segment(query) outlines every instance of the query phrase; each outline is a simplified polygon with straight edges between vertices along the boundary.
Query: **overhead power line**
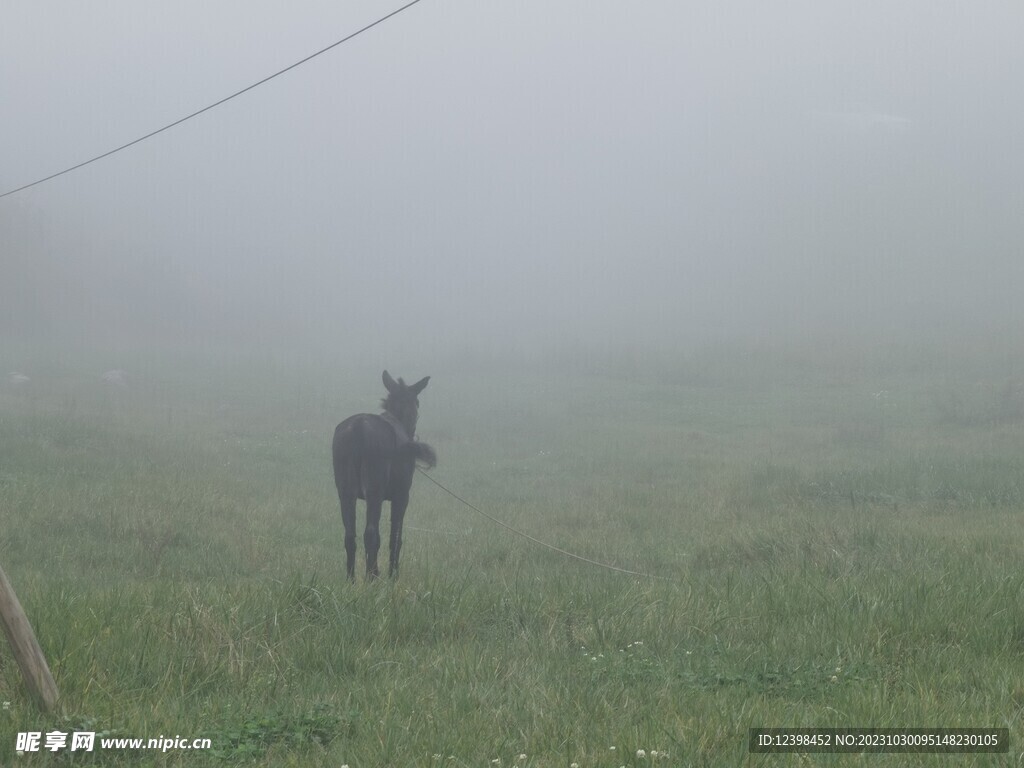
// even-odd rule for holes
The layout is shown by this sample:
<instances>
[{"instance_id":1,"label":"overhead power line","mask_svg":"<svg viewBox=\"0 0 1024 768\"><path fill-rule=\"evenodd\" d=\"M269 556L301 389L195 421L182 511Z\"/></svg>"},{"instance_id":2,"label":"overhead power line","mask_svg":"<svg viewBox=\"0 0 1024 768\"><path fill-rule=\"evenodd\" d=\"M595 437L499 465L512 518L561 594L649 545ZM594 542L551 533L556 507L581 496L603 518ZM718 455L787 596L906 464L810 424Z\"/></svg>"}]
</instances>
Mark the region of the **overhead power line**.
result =
<instances>
[{"instance_id":1,"label":"overhead power line","mask_svg":"<svg viewBox=\"0 0 1024 768\"><path fill-rule=\"evenodd\" d=\"M194 112L138 138L108 151L53 174L0 194L0 198L6 197L66 174L105 158L144 141L213 109L289 71L298 67L348 41L406 10L421 1L412 0L404 5L360 29L300 60L260 80Z\"/></svg>"}]
</instances>

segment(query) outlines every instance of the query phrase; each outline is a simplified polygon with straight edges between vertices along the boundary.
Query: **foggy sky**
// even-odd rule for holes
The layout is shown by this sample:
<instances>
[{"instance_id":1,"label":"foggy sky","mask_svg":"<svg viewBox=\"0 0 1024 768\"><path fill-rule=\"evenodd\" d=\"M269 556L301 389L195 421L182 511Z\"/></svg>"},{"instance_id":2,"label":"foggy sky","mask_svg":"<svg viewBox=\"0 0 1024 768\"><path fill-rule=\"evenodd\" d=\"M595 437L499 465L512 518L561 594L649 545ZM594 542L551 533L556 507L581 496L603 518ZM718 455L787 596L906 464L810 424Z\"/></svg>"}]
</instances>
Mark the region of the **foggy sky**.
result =
<instances>
[{"instance_id":1,"label":"foggy sky","mask_svg":"<svg viewBox=\"0 0 1024 768\"><path fill-rule=\"evenodd\" d=\"M41 330L55 338L123 331L159 338L204 334L251 342L342 345L353 336L370 343L525 345L609 339L628 344L699 343L720 338L836 333L888 337L928 333L1018 334L1022 317L1016 305L1024 279L1024 191L1023 6L1020 2L778 2L424 2L302 67L164 134L64 177L0 200L0 321L14 334ZM0 187L5 191L132 140L278 70L396 8L400 2L80 3L10 0L0 23Z\"/></svg>"}]
</instances>

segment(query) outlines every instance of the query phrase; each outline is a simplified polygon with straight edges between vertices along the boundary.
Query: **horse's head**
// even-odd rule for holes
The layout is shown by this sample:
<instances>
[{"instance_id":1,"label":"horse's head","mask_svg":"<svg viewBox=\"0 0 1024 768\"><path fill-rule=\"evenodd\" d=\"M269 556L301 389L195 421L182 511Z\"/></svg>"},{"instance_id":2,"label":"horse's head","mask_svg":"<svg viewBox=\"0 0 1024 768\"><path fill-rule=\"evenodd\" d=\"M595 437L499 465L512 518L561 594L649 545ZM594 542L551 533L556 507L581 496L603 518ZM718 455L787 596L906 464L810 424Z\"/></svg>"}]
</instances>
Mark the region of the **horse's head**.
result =
<instances>
[{"instance_id":1,"label":"horse's head","mask_svg":"<svg viewBox=\"0 0 1024 768\"><path fill-rule=\"evenodd\" d=\"M430 377L425 377L412 385L406 385L401 377L396 382L385 369L383 373L383 382L388 392L388 396L382 400L382 407L402 424L410 438L414 438L418 417L418 395L428 384Z\"/></svg>"}]
</instances>

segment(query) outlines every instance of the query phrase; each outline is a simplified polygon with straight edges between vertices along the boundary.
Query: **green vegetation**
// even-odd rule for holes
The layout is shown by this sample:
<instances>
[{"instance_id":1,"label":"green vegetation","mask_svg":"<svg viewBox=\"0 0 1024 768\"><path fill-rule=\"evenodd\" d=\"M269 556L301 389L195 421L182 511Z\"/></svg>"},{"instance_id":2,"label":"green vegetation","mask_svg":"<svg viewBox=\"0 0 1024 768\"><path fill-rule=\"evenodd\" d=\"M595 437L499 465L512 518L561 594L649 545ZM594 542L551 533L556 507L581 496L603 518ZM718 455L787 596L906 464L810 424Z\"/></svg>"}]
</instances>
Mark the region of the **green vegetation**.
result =
<instances>
[{"instance_id":1,"label":"green vegetation","mask_svg":"<svg viewBox=\"0 0 1024 768\"><path fill-rule=\"evenodd\" d=\"M1011 754L957 757L956 765L1015 764L1024 747L1024 525L1024 382L1007 355L726 350L646 365L567 361L551 366L393 370L397 376L434 376L422 398L420 434L439 451L435 478L509 524L578 554L660 577L639 579L565 559L491 524L420 478L413 487L400 580L349 584L343 579L342 529L329 466L329 435L344 415L377 407L380 365L372 361L356 369L251 356L222 360L139 354L128 362L129 387L104 387L86 356L34 367L30 386L3 388L0 405L0 558L34 624L63 696L60 713L36 714L6 648L0 654L0 764L12 763L17 731L92 730L127 737L210 737L211 750L47 752L17 758L19 765L493 766L793 765L798 764L945 765L944 756L748 756L750 726L1002 726L1011 729Z\"/></svg>"}]
</instances>

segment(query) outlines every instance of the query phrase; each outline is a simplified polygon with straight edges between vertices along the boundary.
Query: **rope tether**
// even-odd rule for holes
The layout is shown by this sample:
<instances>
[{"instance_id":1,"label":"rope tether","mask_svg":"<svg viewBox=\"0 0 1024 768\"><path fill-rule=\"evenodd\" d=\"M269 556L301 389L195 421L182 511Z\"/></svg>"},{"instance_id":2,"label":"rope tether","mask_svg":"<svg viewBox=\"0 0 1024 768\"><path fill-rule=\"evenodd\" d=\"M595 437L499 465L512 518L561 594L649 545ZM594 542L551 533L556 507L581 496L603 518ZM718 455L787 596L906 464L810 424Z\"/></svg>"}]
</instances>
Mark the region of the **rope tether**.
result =
<instances>
[{"instance_id":1,"label":"rope tether","mask_svg":"<svg viewBox=\"0 0 1024 768\"><path fill-rule=\"evenodd\" d=\"M639 577L655 579L666 579L666 577L630 570L595 560L573 553L541 540L531 535L519 530L483 511L453 492L437 481L417 466L417 471L429 481L464 505L476 512L493 523L509 531L534 543L568 557L585 562L592 565L625 574Z\"/></svg>"}]
</instances>

